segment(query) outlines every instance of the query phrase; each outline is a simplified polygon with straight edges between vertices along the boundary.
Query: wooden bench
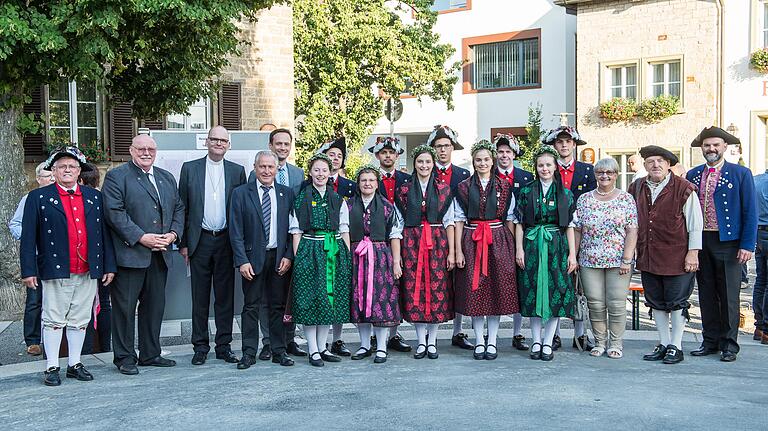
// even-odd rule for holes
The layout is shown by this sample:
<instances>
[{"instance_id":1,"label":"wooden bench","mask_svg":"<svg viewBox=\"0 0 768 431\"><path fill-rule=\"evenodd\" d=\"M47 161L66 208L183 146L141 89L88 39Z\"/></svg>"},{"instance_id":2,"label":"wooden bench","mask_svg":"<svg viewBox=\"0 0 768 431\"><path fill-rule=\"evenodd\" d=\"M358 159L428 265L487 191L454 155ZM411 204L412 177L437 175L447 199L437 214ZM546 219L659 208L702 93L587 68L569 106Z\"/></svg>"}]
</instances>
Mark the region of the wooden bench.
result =
<instances>
[{"instance_id":1,"label":"wooden bench","mask_svg":"<svg viewBox=\"0 0 768 431\"><path fill-rule=\"evenodd\" d=\"M632 309L632 330L639 330L640 316L640 294L644 292L643 286L635 283L631 283L629 289L631 293Z\"/></svg>"}]
</instances>

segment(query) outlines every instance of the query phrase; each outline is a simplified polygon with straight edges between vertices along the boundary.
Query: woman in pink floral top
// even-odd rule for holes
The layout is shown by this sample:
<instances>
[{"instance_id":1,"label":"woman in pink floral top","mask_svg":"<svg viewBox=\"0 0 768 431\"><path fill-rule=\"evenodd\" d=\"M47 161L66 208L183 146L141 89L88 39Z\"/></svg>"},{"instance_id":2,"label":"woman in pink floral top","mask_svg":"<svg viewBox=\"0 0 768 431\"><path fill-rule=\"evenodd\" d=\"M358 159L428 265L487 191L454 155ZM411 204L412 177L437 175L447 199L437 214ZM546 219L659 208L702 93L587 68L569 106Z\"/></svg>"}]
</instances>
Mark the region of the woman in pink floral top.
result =
<instances>
[{"instance_id":1,"label":"woman in pink floral top","mask_svg":"<svg viewBox=\"0 0 768 431\"><path fill-rule=\"evenodd\" d=\"M631 268L638 232L637 209L634 197L615 187L619 169L617 162L612 158L605 158L597 162L594 169L598 184L598 188L581 196L577 201L576 242L578 249L578 262L581 269L581 281L589 308L589 314L596 340L596 345L589 354L598 357L607 351L609 357L617 359L622 357L622 338L626 324L626 311L625 304L631 276Z\"/></svg>"}]
</instances>

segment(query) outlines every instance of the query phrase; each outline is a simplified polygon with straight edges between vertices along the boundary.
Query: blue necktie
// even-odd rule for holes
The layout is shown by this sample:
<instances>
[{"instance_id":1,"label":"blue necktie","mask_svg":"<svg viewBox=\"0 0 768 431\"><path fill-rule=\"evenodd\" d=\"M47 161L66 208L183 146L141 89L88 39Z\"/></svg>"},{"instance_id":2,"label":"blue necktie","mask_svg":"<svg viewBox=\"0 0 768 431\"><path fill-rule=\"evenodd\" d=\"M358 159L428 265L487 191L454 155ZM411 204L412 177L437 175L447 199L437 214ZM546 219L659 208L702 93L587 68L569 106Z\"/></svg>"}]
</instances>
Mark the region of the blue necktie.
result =
<instances>
[{"instance_id":1,"label":"blue necktie","mask_svg":"<svg viewBox=\"0 0 768 431\"><path fill-rule=\"evenodd\" d=\"M271 199L269 194L271 187L269 186L261 186L263 191L262 202L262 210L263 216L265 237L268 244L269 242L270 235L271 217Z\"/></svg>"},{"instance_id":2,"label":"blue necktie","mask_svg":"<svg viewBox=\"0 0 768 431\"><path fill-rule=\"evenodd\" d=\"M286 171L285 167L282 167L278 169L278 171L277 182L282 185L287 185Z\"/></svg>"}]
</instances>

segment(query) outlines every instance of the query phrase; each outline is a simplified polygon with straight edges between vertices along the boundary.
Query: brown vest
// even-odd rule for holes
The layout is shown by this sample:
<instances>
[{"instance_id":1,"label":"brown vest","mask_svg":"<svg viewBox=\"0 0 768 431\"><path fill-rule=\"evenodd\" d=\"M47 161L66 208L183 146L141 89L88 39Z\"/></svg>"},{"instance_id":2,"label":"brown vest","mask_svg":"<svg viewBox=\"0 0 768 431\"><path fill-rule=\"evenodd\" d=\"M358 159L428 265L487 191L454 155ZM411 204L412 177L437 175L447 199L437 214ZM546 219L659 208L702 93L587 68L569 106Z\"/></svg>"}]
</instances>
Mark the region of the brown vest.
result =
<instances>
[{"instance_id":1,"label":"brown vest","mask_svg":"<svg viewBox=\"0 0 768 431\"><path fill-rule=\"evenodd\" d=\"M691 193L695 191L695 186L686 180L671 173L670 180L658 196L654 204L651 204L651 192L644 177L633 182L630 186L628 192L633 195L637 203L639 231L637 246L637 269L643 271L658 275L680 275L684 273L685 257L688 251L688 235L683 207Z\"/></svg>"}]
</instances>

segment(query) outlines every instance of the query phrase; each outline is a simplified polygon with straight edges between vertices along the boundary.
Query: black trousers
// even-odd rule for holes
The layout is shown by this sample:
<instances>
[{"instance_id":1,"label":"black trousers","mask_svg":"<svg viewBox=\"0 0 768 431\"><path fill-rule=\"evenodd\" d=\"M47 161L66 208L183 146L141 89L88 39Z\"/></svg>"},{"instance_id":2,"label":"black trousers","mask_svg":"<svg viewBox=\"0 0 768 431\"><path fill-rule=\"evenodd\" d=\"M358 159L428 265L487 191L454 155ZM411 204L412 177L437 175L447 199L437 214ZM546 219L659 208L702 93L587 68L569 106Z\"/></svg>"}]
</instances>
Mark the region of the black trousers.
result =
<instances>
[{"instance_id":1,"label":"black trousers","mask_svg":"<svg viewBox=\"0 0 768 431\"><path fill-rule=\"evenodd\" d=\"M243 278L242 283L244 298L243 310L241 315L242 339L242 349L244 354L257 355L259 338L259 309L262 302L266 303L269 316L269 345L273 354L283 354L286 350L286 328L282 321L285 309L285 284L288 278L279 275L275 269L276 261L276 253L273 249L266 251L263 270L250 281Z\"/></svg>"},{"instance_id":2,"label":"black trousers","mask_svg":"<svg viewBox=\"0 0 768 431\"><path fill-rule=\"evenodd\" d=\"M41 344L41 329L42 307L42 286L38 285L36 289L26 288L25 310L23 318L24 334L25 344L28 346Z\"/></svg>"},{"instance_id":3,"label":"black trousers","mask_svg":"<svg viewBox=\"0 0 768 431\"><path fill-rule=\"evenodd\" d=\"M268 306L266 302L262 300L259 318L262 341L262 344L266 346L270 344L269 333L269 317ZM286 343L294 341L296 332L296 324L292 322L284 323L285 327L285 339ZM292 272L292 267L284 276L285 280L291 280ZM288 288L284 290L284 303L287 303Z\"/></svg>"},{"instance_id":4,"label":"black trousers","mask_svg":"<svg viewBox=\"0 0 768 431\"><path fill-rule=\"evenodd\" d=\"M234 270L233 257L228 234L224 231L214 236L210 232L203 231L196 249L190 260L192 307L192 331L191 340L195 352L206 352L210 351L208 323L210 299L212 287L214 296L214 313L216 326L215 347L216 352L220 353L231 349L234 311Z\"/></svg>"},{"instance_id":5,"label":"black trousers","mask_svg":"<svg viewBox=\"0 0 768 431\"><path fill-rule=\"evenodd\" d=\"M652 309L669 312L679 310L687 310L690 306L689 299L693 291L695 273L686 273L678 275L659 275L644 271L641 274L642 285L644 289L645 304Z\"/></svg>"},{"instance_id":6,"label":"black trousers","mask_svg":"<svg viewBox=\"0 0 768 431\"><path fill-rule=\"evenodd\" d=\"M111 309L110 290L111 284L105 287L99 279L98 288L100 311L95 319L92 312L91 321L86 329L86 335L82 350L82 354L99 353L94 350L94 338L96 333L98 333L101 352L107 352L111 351ZM94 328L95 321L97 324L97 328Z\"/></svg>"},{"instance_id":7,"label":"black trousers","mask_svg":"<svg viewBox=\"0 0 768 431\"><path fill-rule=\"evenodd\" d=\"M114 365L131 364L150 361L161 355L161 348L159 338L164 311L165 301L165 288L167 276L167 267L163 259L162 252L153 252L149 267L145 268L136 268L118 267L118 271L111 285L112 313L112 337L114 356ZM138 302L138 358L134 348L135 320Z\"/></svg>"},{"instance_id":8,"label":"black trousers","mask_svg":"<svg viewBox=\"0 0 768 431\"><path fill-rule=\"evenodd\" d=\"M737 240L724 242L720 241L718 232L704 231L703 236L703 244L702 249L699 253L699 270L696 275L703 328L703 345L708 348L737 353L740 349L737 340L739 325L739 305L741 274L741 265L737 259L739 244Z\"/></svg>"}]
</instances>

